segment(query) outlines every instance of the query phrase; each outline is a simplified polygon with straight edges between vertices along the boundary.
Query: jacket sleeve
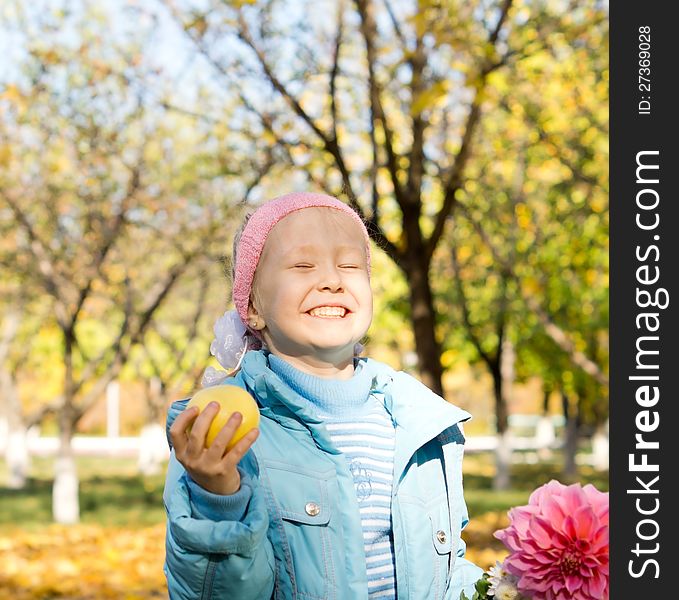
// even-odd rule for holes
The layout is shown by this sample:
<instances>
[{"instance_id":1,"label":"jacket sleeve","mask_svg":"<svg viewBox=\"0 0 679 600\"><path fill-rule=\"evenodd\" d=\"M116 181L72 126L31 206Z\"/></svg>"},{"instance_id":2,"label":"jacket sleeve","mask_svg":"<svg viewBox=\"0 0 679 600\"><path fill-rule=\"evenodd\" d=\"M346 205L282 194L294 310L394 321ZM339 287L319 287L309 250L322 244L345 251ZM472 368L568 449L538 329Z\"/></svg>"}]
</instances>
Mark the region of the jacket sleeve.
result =
<instances>
[{"instance_id":1,"label":"jacket sleeve","mask_svg":"<svg viewBox=\"0 0 679 600\"><path fill-rule=\"evenodd\" d=\"M172 452L168 468L164 493L164 501L167 517L165 573L171 600L238 598L240 600L259 600L271 598L274 585L274 559L271 544L267 537L269 518L263 491L257 482L255 460L248 453L239 466L241 477L241 490L232 496L221 496L209 493L192 481Z\"/></svg>"},{"instance_id":2,"label":"jacket sleeve","mask_svg":"<svg viewBox=\"0 0 679 600\"><path fill-rule=\"evenodd\" d=\"M451 579L444 600L459 600L461 592L464 591L467 598L471 599L475 591L475 584L485 571L465 558L466 543L460 536L458 543ZM469 521L469 515L463 492L461 469L454 474L448 473L450 480L455 482L455 490L453 495L456 499L457 507L452 513L458 515L461 520L460 525L460 532L466 527ZM461 422L446 432L447 440L458 443L457 450L461 455L463 447L460 442L464 443L463 426Z\"/></svg>"},{"instance_id":3,"label":"jacket sleeve","mask_svg":"<svg viewBox=\"0 0 679 600\"><path fill-rule=\"evenodd\" d=\"M450 583L447 592L445 596L445 600L459 600L461 592L464 591L467 598L471 599L475 591L475 584L479 578L483 575L483 570L479 567L464 557L465 544L463 540L459 540L461 546L458 550L458 555L456 558Z\"/></svg>"}]
</instances>

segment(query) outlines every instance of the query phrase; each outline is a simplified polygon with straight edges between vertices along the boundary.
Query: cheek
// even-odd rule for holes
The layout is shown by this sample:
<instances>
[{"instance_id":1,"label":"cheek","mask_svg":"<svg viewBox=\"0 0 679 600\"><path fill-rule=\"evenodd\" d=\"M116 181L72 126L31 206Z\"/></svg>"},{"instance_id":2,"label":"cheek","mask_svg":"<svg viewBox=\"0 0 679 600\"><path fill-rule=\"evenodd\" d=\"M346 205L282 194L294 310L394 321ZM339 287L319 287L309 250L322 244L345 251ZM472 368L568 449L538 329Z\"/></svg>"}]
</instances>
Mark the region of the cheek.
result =
<instances>
[{"instance_id":1,"label":"cheek","mask_svg":"<svg viewBox=\"0 0 679 600\"><path fill-rule=\"evenodd\" d=\"M363 311L370 321L372 319L373 311L373 296L369 281L366 281L361 287L360 296L359 300L361 304Z\"/></svg>"},{"instance_id":2,"label":"cheek","mask_svg":"<svg viewBox=\"0 0 679 600\"><path fill-rule=\"evenodd\" d=\"M275 305L275 298L271 296L275 291L275 287L269 286L267 279L262 278L253 287L251 296L253 305L262 316L266 319L271 311L271 307Z\"/></svg>"},{"instance_id":3,"label":"cheek","mask_svg":"<svg viewBox=\"0 0 679 600\"><path fill-rule=\"evenodd\" d=\"M290 283L272 279L262 286L260 297L263 313L271 318L277 315L285 314L295 310L299 303L299 299L296 295L293 287Z\"/></svg>"},{"instance_id":4,"label":"cheek","mask_svg":"<svg viewBox=\"0 0 679 600\"><path fill-rule=\"evenodd\" d=\"M368 301L366 305L366 313L368 325L372 322L373 314L373 302L372 295L369 295Z\"/></svg>"},{"instance_id":5,"label":"cheek","mask_svg":"<svg viewBox=\"0 0 679 600\"><path fill-rule=\"evenodd\" d=\"M367 278L361 283L361 292L363 303L372 310L373 302L373 296L370 282L369 278L365 277Z\"/></svg>"}]
</instances>

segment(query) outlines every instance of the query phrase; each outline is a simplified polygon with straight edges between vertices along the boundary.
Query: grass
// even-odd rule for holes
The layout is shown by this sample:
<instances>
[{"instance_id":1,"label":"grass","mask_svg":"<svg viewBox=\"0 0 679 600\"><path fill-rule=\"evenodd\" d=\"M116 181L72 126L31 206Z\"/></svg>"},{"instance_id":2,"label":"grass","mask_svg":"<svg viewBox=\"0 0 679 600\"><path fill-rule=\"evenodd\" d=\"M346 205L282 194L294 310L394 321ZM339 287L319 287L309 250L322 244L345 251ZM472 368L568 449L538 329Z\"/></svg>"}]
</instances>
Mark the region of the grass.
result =
<instances>
[{"instance_id":1,"label":"grass","mask_svg":"<svg viewBox=\"0 0 679 600\"><path fill-rule=\"evenodd\" d=\"M516 505L526 504L531 492L536 488L552 479L556 479L564 484L573 483L562 475L562 469L559 455L555 454L552 460L533 464L513 464L511 470L511 489L499 491L492 488L494 472L493 457L489 452L464 456L464 492L470 515L479 515L491 511L505 511ZM577 479L582 485L590 483L602 491L608 491L608 471L598 471L588 466L580 465Z\"/></svg>"},{"instance_id":2,"label":"grass","mask_svg":"<svg viewBox=\"0 0 679 600\"><path fill-rule=\"evenodd\" d=\"M165 515L162 502L163 474L145 478L138 473L134 459L87 458L79 457L76 462L80 479L80 495L81 522L110 526L149 526L164 522ZM561 475L558 454L553 461L534 464L516 464L512 466L512 488L503 492L491 489L494 469L492 456L488 453L466 455L464 462L464 481L465 497L472 520L489 512L505 511L514 506L526 503L531 492L540 485L552 479L568 483ZM0 527L15 526L34 528L51 522L52 459L34 458L26 488L13 490L0 486ZM602 491L608 490L608 474L585 466L580 466L578 481L593 484ZM6 479L6 465L0 460L0 483Z\"/></svg>"},{"instance_id":3,"label":"grass","mask_svg":"<svg viewBox=\"0 0 679 600\"><path fill-rule=\"evenodd\" d=\"M165 517L162 501L164 475L145 477L138 474L135 461L131 459L77 458L77 467L80 480L79 497L82 522L110 526L148 526L163 522ZM51 523L52 459L35 458L32 463L30 476L24 489L16 490L0 487L0 527L15 526L31 529ZM0 482L6 478L6 468L4 462L0 462Z\"/></svg>"}]
</instances>

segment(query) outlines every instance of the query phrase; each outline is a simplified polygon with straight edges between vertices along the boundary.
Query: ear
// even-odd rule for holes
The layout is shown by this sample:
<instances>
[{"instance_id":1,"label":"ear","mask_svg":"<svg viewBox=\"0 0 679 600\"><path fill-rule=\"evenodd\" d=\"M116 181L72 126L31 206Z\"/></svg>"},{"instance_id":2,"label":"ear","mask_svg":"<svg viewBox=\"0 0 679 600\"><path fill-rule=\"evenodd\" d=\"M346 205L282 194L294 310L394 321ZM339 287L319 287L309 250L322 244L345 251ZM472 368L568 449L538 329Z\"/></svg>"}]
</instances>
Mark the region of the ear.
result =
<instances>
[{"instance_id":1,"label":"ear","mask_svg":"<svg viewBox=\"0 0 679 600\"><path fill-rule=\"evenodd\" d=\"M247 323L252 329L260 331L265 328L266 324L264 319L259 313L252 303L249 303L248 310L248 319Z\"/></svg>"}]
</instances>

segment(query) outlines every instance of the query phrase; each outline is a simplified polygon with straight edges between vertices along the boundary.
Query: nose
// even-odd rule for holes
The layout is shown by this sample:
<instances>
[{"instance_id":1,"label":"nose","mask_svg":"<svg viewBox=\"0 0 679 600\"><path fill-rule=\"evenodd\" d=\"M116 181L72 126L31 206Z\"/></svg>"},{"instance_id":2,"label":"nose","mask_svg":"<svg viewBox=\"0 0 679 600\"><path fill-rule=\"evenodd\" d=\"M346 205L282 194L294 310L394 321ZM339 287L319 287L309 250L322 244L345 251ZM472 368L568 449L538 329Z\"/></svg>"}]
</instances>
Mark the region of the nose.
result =
<instances>
[{"instance_id":1,"label":"nose","mask_svg":"<svg viewBox=\"0 0 679 600\"><path fill-rule=\"evenodd\" d=\"M341 274L335 265L328 265L321 271L318 283L318 288L322 291L328 291L334 293L343 291L343 286Z\"/></svg>"}]
</instances>

